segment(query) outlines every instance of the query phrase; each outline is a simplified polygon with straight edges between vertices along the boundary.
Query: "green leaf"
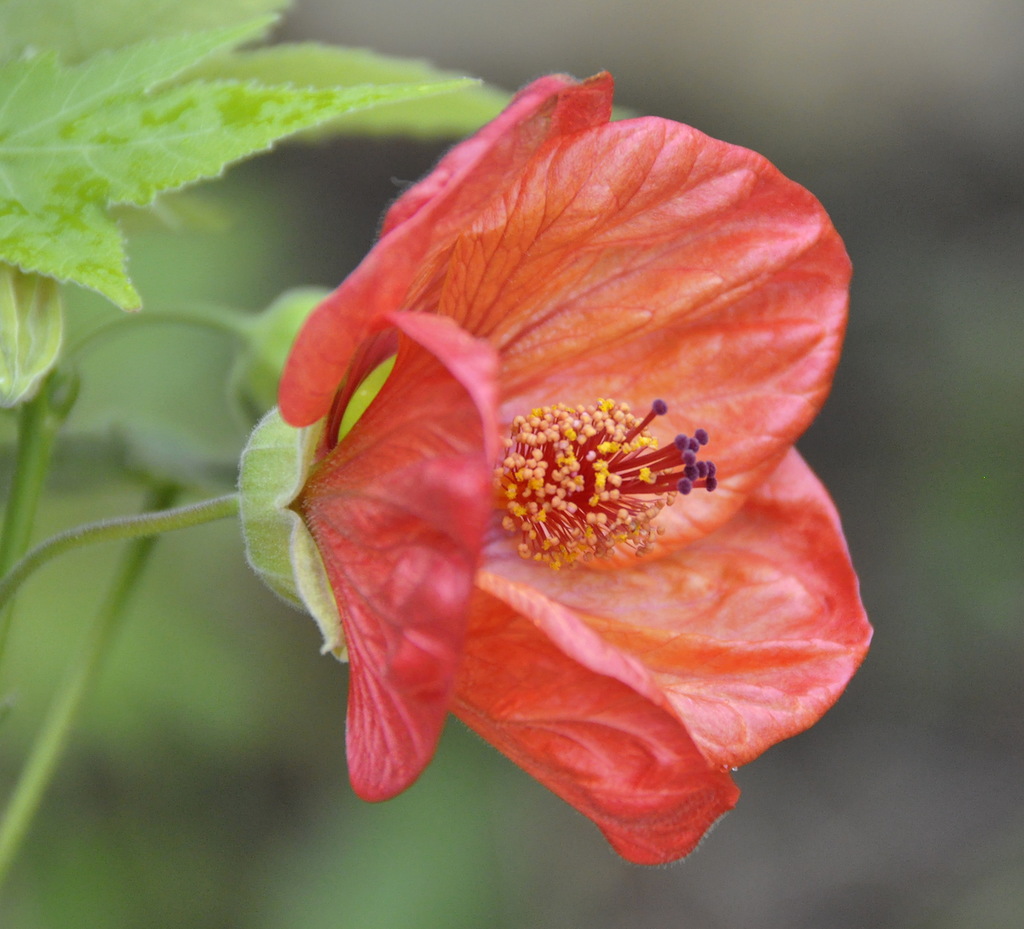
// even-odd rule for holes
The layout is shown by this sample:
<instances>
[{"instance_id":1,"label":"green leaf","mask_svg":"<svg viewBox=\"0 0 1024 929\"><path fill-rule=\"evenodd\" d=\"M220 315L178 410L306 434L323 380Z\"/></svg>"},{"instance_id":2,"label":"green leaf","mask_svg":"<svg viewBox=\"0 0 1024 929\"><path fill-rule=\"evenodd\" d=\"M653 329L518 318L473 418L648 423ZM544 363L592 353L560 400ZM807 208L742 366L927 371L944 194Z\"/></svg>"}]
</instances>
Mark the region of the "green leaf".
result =
<instances>
[{"instance_id":1,"label":"green leaf","mask_svg":"<svg viewBox=\"0 0 1024 929\"><path fill-rule=\"evenodd\" d=\"M201 179L219 176L225 165L268 147L278 139L342 113L397 99L410 99L461 88L467 81L339 88L298 88L231 81L198 81L156 89L212 51L237 44L264 29L264 20L246 26L151 41L100 55L75 68L62 67L51 54L0 65L0 259L24 269L75 282L98 291L123 308L137 308L141 301L126 275L122 236L105 209L114 204L148 205L159 192L176 189Z\"/></svg>"},{"instance_id":2,"label":"green leaf","mask_svg":"<svg viewBox=\"0 0 1024 929\"><path fill-rule=\"evenodd\" d=\"M386 56L365 49L332 47L313 43L296 43L214 56L204 61L193 74L207 78L255 79L262 82L289 83L318 87L361 84L420 83L458 78L456 73L438 69L426 61ZM311 132L316 135L335 133L367 135L401 134L424 138L455 137L470 133L499 113L508 102L509 93L475 83L458 93L430 99L391 103L387 106L344 115L322 124Z\"/></svg>"},{"instance_id":3,"label":"green leaf","mask_svg":"<svg viewBox=\"0 0 1024 929\"><path fill-rule=\"evenodd\" d=\"M197 32L248 23L262 16L260 36L268 32L276 19L265 14L276 13L289 5L288 0L142 0L0 0L0 58L18 58L26 49L53 50L66 63L80 62L104 50L121 48L144 40Z\"/></svg>"},{"instance_id":4,"label":"green leaf","mask_svg":"<svg viewBox=\"0 0 1024 929\"><path fill-rule=\"evenodd\" d=\"M0 264L0 407L13 407L32 398L43 379L56 362L62 340L63 324L63 308L57 283L50 278L24 274L15 268Z\"/></svg>"}]
</instances>

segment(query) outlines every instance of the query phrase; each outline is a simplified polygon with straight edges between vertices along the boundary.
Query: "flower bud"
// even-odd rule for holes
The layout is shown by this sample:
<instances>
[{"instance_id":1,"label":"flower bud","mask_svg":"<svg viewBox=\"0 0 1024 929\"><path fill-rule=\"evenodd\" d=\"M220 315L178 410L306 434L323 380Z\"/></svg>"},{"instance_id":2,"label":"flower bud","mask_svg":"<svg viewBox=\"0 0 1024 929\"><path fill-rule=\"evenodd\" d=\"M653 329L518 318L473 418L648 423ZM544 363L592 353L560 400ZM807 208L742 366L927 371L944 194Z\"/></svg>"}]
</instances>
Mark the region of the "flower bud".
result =
<instances>
[{"instance_id":1,"label":"flower bud","mask_svg":"<svg viewBox=\"0 0 1024 929\"><path fill-rule=\"evenodd\" d=\"M285 360L296 334L309 314L329 291L313 287L295 289L284 292L260 313L250 319L247 328L246 347L236 362L231 379L234 396L255 418L276 404L277 388Z\"/></svg>"},{"instance_id":2,"label":"flower bud","mask_svg":"<svg viewBox=\"0 0 1024 929\"><path fill-rule=\"evenodd\" d=\"M0 264L0 407L12 408L33 398L43 379L56 363L62 342L63 324L63 304L58 282L51 278L35 274L27 274L12 266Z\"/></svg>"}]
</instances>

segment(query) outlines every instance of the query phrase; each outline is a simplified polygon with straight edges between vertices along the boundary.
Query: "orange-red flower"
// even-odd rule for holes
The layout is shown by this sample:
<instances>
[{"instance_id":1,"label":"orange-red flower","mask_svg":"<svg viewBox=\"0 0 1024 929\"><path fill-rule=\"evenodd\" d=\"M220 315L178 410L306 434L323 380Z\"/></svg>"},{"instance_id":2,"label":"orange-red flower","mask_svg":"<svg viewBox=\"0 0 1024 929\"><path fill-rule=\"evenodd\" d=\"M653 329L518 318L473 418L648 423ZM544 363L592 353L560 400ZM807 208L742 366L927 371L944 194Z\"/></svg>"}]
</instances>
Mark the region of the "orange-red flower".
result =
<instances>
[{"instance_id":1,"label":"orange-red flower","mask_svg":"<svg viewBox=\"0 0 1024 929\"><path fill-rule=\"evenodd\" d=\"M313 470L295 503L321 554L339 608L351 663L347 740L352 785L365 799L386 799L408 786L428 763L449 711L594 821L623 856L640 863L665 862L686 854L739 795L728 771L815 722L837 698L865 654L870 633L837 517L824 489L791 446L824 402L841 347L850 269L842 243L817 200L758 155L658 117L609 122L613 81L600 75L583 82L550 75L526 87L499 118L458 146L390 208L375 248L307 320L288 361L280 389L281 414L294 426L326 423ZM338 425L351 394L370 370L397 351L394 370L365 413L339 443Z\"/></svg>"}]
</instances>

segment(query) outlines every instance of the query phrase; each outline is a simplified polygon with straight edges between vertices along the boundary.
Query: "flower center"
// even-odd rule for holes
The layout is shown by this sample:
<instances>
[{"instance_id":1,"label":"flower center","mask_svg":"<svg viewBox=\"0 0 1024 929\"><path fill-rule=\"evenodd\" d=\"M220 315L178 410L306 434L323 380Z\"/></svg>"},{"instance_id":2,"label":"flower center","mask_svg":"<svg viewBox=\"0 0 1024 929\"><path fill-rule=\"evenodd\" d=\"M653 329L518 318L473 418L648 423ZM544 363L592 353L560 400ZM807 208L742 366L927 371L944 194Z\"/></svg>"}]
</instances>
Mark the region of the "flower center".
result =
<instances>
[{"instance_id":1,"label":"flower center","mask_svg":"<svg viewBox=\"0 0 1024 929\"><path fill-rule=\"evenodd\" d=\"M708 432L699 428L692 437L678 434L671 445L663 450L646 429L655 418L668 412L664 401L655 399L647 416L638 419L625 404L601 398L596 405L571 407L560 404L532 410L529 416L517 416L512 422L510 438L504 440L506 455L496 470L499 497L506 514L501 521L505 530L522 535L518 550L523 558L544 562L555 568L606 554L620 541L632 547L639 556L647 551L659 530L651 523L664 506L672 504L677 494L689 494L696 486L712 491L717 485L715 464L697 457L700 448L708 443Z\"/></svg>"}]
</instances>

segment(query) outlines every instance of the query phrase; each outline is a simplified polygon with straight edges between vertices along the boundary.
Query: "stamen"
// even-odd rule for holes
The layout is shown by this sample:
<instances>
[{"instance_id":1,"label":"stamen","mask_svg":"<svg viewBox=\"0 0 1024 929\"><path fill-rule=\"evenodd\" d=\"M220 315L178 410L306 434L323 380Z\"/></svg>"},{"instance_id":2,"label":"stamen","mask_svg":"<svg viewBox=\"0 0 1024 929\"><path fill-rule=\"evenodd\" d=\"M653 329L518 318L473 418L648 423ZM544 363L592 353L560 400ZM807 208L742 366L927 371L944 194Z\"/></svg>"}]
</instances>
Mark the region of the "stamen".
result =
<instances>
[{"instance_id":1,"label":"stamen","mask_svg":"<svg viewBox=\"0 0 1024 929\"><path fill-rule=\"evenodd\" d=\"M571 407L561 404L536 409L513 420L510 438L505 440L506 454L496 471L501 506L507 511L501 523L506 530L521 534L519 550L522 557L547 563L554 568L608 554L621 541L643 555L661 530L651 523L664 506L671 505L678 493L689 494L696 486L714 490L717 484L714 464L697 458L698 450L709 441L707 431L698 428L693 437L678 434L670 446L662 449L646 429L655 418L668 412L666 401L654 400L647 415L640 420L626 404L603 398L596 405Z\"/></svg>"}]
</instances>

